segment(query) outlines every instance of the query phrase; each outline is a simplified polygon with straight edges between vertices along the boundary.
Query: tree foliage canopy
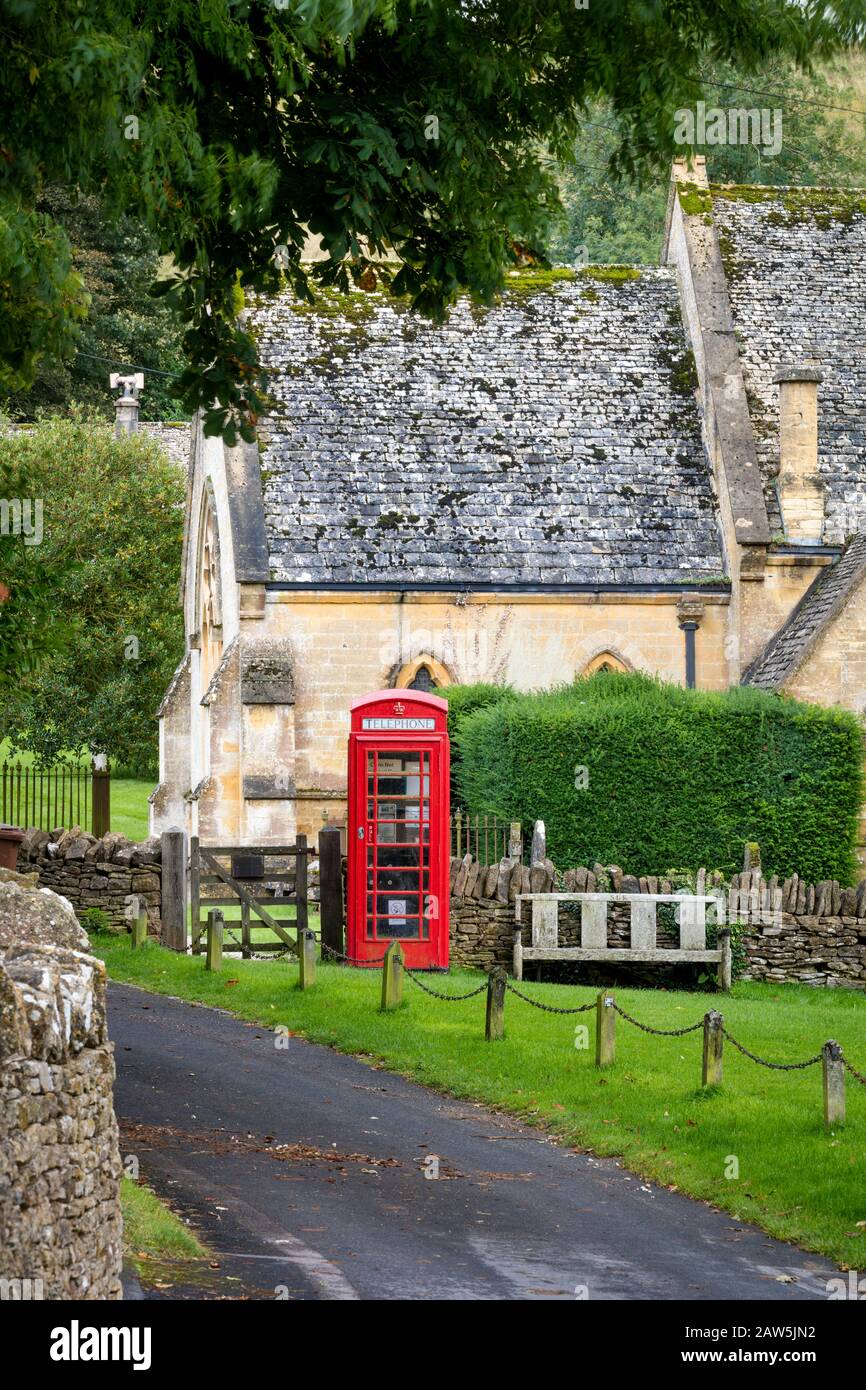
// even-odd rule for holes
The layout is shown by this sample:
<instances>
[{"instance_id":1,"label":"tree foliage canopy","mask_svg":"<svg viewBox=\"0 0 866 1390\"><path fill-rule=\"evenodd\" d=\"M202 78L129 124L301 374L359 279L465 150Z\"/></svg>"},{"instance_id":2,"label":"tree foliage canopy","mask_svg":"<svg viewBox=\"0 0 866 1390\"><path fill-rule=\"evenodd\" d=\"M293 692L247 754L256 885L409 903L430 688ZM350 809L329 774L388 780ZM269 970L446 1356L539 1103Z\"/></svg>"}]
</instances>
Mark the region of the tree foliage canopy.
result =
<instances>
[{"instance_id":1,"label":"tree foliage canopy","mask_svg":"<svg viewBox=\"0 0 866 1390\"><path fill-rule=\"evenodd\" d=\"M0 555L0 568L13 600L22 588L27 613L28 586L38 582L40 618L31 641L65 627L67 640L60 650L55 640L48 660L23 666L16 649L6 669L12 679L4 686L0 734L49 762L63 752L106 752L128 769L151 771L156 760L155 712L183 650L183 625L178 596L178 567L183 526L184 481L180 471L144 433L116 439L102 421L49 419L3 440L9 467L16 477L20 495L41 501L42 535L38 545L17 544ZM0 611L0 641L6 630L6 616Z\"/></svg>"},{"instance_id":2,"label":"tree foliage canopy","mask_svg":"<svg viewBox=\"0 0 866 1390\"><path fill-rule=\"evenodd\" d=\"M0 360L6 389L26 386L42 353L68 346L87 299L71 268L68 240L55 222L35 223L37 200L48 182L101 193L108 205L139 217L153 230L174 271L161 287L184 319L187 367L179 383L186 408L205 407L207 431L250 437L264 394L254 344L236 320L236 280L263 292L288 281L300 296L311 293L301 258L308 230L321 238L326 258L315 267L315 280L344 287L386 252L397 259L392 289L437 316L461 287L488 299L498 287L514 241L540 246L560 200L552 161L568 157L590 102L607 100L623 133L611 161L624 174L666 162L674 151L671 112L694 98L694 75L707 57L760 72L787 56L801 64L860 32L863 0L609 0L579 10L571 0L466 0L35 0L0 0L0 75L4 96L0 143Z\"/></svg>"},{"instance_id":3,"label":"tree foliage canopy","mask_svg":"<svg viewBox=\"0 0 866 1390\"><path fill-rule=\"evenodd\" d=\"M789 63L781 63L771 75L747 78L729 64L715 62L695 84L688 106L693 110L699 98L714 107L780 111L781 147L776 154L752 143L696 145L696 152L706 155L708 178L717 183L866 187L866 65L850 52L841 64L804 74ZM565 262L656 263L663 236L667 197L667 179L651 180L644 184L612 175L609 162L621 139L614 112L606 102L594 107L569 160L559 172L563 214L548 246L552 260Z\"/></svg>"}]
</instances>

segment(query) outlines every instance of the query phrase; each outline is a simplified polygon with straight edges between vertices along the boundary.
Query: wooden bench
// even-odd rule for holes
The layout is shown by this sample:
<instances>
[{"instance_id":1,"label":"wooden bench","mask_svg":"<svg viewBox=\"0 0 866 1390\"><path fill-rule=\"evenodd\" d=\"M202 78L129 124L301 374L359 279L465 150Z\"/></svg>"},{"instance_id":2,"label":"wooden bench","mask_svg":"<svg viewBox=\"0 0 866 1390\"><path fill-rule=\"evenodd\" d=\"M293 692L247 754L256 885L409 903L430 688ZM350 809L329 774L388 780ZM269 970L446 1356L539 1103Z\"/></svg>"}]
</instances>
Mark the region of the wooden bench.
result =
<instances>
[{"instance_id":1,"label":"wooden bench","mask_svg":"<svg viewBox=\"0 0 866 1390\"><path fill-rule=\"evenodd\" d=\"M644 962L673 965L684 963L718 963L720 989L729 990L731 982L730 930L722 926L725 921L725 908L723 895L612 893L534 893L518 895L515 900L516 922L514 933L513 971L516 980L522 979L524 961L601 961L623 963ZM608 948L608 904L630 904L630 944L628 948ZM674 903L679 909L679 947L661 947L657 945L657 904ZM580 903L580 946L559 946L559 904L565 902ZM719 945L708 949L706 938L706 911L708 904L718 909ZM521 909L524 902L531 904L531 945L524 947L522 940Z\"/></svg>"}]
</instances>

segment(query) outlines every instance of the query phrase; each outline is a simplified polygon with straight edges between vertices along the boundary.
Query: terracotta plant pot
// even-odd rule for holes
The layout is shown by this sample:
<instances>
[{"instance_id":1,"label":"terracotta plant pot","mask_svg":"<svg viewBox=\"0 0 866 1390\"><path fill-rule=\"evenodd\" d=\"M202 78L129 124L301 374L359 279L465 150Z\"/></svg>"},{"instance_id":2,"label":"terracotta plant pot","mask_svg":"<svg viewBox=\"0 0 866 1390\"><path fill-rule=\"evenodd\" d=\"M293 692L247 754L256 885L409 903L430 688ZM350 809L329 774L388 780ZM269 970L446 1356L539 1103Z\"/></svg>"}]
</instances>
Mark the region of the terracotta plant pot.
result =
<instances>
[{"instance_id":1,"label":"terracotta plant pot","mask_svg":"<svg viewBox=\"0 0 866 1390\"><path fill-rule=\"evenodd\" d=\"M19 847L24 838L24 830L8 825L0 825L0 868L15 871Z\"/></svg>"}]
</instances>

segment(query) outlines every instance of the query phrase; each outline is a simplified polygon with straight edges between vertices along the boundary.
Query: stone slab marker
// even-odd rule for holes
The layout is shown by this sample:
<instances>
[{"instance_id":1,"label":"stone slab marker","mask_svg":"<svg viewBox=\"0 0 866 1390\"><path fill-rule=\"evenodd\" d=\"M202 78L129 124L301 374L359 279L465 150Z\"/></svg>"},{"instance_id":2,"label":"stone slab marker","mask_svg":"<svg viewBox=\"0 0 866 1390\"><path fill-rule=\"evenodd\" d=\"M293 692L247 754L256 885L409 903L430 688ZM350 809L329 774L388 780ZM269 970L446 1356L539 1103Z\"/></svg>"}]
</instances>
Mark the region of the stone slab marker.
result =
<instances>
[{"instance_id":1,"label":"stone slab marker","mask_svg":"<svg viewBox=\"0 0 866 1390\"><path fill-rule=\"evenodd\" d=\"M520 821L510 822L509 835L509 848L508 857L514 862L519 862L522 857L522 844L523 846L521 825Z\"/></svg>"},{"instance_id":2,"label":"stone slab marker","mask_svg":"<svg viewBox=\"0 0 866 1390\"><path fill-rule=\"evenodd\" d=\"M164 945L174 950L185 951L187 942L186 862L186 839L184 830L172 827L161 835L161 937Z\"/></svg>"},{"instance_id":3,"label":"stone slab marker","mask_svg":"<svg viewBox=\"0 0 866 1390\"><path fill-rule=\"evenodd\" d=\"M546 855L546 832L544 820L537 820L534 826L530 856L530 867L544 862Z\"/></svg>"}]
</instances>

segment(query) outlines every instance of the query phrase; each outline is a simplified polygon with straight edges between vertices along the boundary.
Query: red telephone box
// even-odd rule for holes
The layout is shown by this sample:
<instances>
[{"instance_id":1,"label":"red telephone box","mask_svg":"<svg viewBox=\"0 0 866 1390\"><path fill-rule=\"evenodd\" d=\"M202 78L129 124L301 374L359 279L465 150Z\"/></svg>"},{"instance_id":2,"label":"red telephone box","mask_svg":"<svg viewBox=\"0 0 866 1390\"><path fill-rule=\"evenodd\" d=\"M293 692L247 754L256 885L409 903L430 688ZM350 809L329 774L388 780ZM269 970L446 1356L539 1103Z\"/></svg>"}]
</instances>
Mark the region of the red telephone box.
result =
<instances>
[{"instance_id":1,"label":"red telephone box","mask_svg":"<svg viewBox=\"0 0 866 1390\"><path fill-rule=\"evenodd\" d=\"M449 793L450 749L447 731L447 701L415 690L384 690L352 702L349 749L348 892L347 952L353 959L378 961L393 940L400 940L409 968L447 969L449 941Z\"/></svg>"}]
</instances>

